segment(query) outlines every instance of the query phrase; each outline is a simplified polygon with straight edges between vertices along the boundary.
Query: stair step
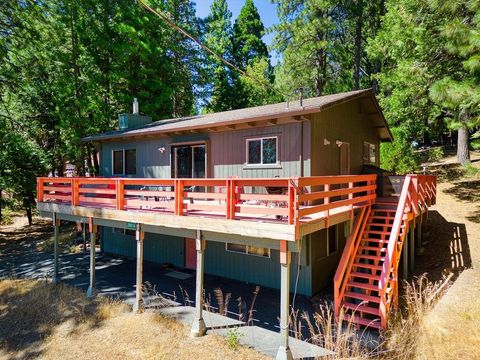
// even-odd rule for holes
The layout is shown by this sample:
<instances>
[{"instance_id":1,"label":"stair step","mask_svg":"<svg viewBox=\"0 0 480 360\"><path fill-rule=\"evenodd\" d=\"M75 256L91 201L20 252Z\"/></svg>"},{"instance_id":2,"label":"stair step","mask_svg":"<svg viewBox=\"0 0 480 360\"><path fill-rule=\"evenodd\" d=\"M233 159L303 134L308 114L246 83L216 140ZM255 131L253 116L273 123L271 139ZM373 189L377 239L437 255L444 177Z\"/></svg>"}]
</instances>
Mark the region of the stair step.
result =
<instances>
[{"instance_id":1,"label":"stair step","mask_svg":"<svg viewBox=\"0 0 480 360\"><path fill-rule=\"evenodd\" d=\"M356 299L364 301L372 302L376 303L380 303L380 297L368 295L360 293L352 292L345 292L345 297Z\"/></svg>"},{"instance_id":2,"label":"stair step","mask_svg":"<svg viewBox=\"0 0 480 360\"><path fill-rule=\"evenodd\" d=\"M359 313L367 313L379 316L380 314L379 309L364 305L355 304L346 302L344 305L344 307L353 311L358 314Z\"/></svg>"},{"instance_id":3,"label":"stair step","mask_svg":"<svg viewBox=\"0 0 480 360\"><path fill-rule=\"evenodd\" d=\"M359 277L368 279L373 280L378 280L380 279L380 275L368 274L369 273L356 272L352 272L350 275L354 277Z\"/></svg>"},{"instance_id":4,"label":"stair step","mask_svg":"<svg viewBox=\"0 0 480 360\"><path fill-rule=\"evenodd\" d=\"M351 321L356 324L362 325L368 327L372 327L378 329L382 328L381 327L380 319L377 319L373 320L361 318L357 316L352 316L348 314L347 313L344 317L345 321Z\"/></svg>"},{"instance_id":5,"label":"stair step","mask_svg":"<svg viewBox=\"0 0 480 360\"><path fill-rule=\"evenodd\" d=\"M387 248L381 247L379 247L365 246L360 249L362 250L370 251L381 252L386 252Z\"/></svg>"},{"instance_id":6,"label":"stair step","mask_svg":"<svg viewBox=\"0 0 480 360\"><path fill-rule=\"evenodd\" d=\"M379 223L375 222L371 222L366 224L369 226L373 226L384 227L390 227L390 229L393 225L394 224Z\"/></svg>"},{"instance_id":7,"label":"stair step","mask_svg":"<svg viewBox=\"0 0 480 360\"><path fill-rule=\"evenodd\" d=\"M356 256L361 259L373 260L384 261L385 259L386 258L376 255L360 254Z\"/></svg>"},{"instance_id":8,"label":"stair step","mask_svg":"<svg viewBox=\"0 0 480 360\"><path fill-rule=\"evenodd\" d=\"M388 239L383 239L367 238L363 238L362 241L376 242L379 243L384 244L388 244Z\"/></svg>"},{"instance_id":9,"label":"stair step","mask_svg":"<svg viewBox=\"0 0 480 360\"><path fill-rule=\"evenodd\" d=\"M356 267L360 267L369 269L378 270L382 270L383 268L383 266L377 265L368 264L360 263L354 263L353 266Z\"/></svg>"},{"instance_id":10,"label":"stair step","mask_svg":"<svg viewBox=\"0 0 480 360\"><path fill-rule=\"evenodd\" d=\"M388 235L391 233L388 231L372 230L365 230L365 233L376 234L383 234Z\"/></svg>"},{"instance_id":11,"label":"stair step","mask_svg":"<svg viewBox=\"0 0 480 360\"><path fill-rule=\"evenodd\" d=\"M366 283L354 282L356 281L351 281L347 283L347 287L352 287L369 290L372 291L380 291L378 285L374 285Z\"/></svg>"}]
</instances>

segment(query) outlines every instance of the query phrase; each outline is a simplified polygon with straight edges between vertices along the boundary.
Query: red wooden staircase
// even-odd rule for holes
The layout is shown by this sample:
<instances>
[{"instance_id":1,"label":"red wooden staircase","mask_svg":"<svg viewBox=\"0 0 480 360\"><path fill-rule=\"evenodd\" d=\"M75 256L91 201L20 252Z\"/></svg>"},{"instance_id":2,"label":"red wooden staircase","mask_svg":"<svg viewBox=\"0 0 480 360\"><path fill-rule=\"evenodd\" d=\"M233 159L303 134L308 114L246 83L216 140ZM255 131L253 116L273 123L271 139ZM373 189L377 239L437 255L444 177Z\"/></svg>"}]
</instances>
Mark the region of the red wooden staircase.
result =
<instances>
[{"instance_id":1,"label":"red wooden staircase","mask_svg":"<svg viewBox=\"0 0 480 360\"><path fill-rule=\"evenodd\" d=\"M348 239L335 276L334 285L334 306L335 316L337 320L342 316L344 320L360 325L379 329L387 326L388 317L392 304L395 308L398 304L398 269L401 251L411 222L428 210L428 206L435 202L435 176L406 175L400 196L385 198L378 198L373 206L362 209L356 217L352 232Z\"/></svg>"}]
</instances>

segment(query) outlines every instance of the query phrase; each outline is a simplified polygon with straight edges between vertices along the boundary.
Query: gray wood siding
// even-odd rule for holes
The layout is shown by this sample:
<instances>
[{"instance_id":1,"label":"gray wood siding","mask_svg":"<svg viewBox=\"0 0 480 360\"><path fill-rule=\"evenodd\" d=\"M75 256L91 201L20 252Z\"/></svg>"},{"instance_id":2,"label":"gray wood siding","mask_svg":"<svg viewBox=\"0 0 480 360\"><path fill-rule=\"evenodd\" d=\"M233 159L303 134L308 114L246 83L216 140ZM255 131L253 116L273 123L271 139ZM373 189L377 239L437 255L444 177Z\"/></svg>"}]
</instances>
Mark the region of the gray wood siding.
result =
<instances>
[{"instance_id":1,"label":"gray wood siding","mask_svg":"<svg viewBox=\"0 0 480 360\"><path fill-rule=\"evenodd\" d=\"M280 272L279 251L271 249L271 257L267 258L225 251L225 243L208 240L206 246L205 273L274 288L280 288ZM184 238L157 234L145 233L144 256L145 261L161 263L170 263L178 267L184 267ZM112 228L102 227L102 242L103 250L107 253L117 254L133 258L137 257L135 237L112 232ZM295 282L297 274L299 255L300 257L300 269L297 292L308 296L312 295L311 288L311 270L307 261L306 244L303 244L301 253L292 254L291 275L291 290L294 291Z\"/></svg>"},{"instance_id":2,"label":"gray wood siding","mask_svg":"<svg viewBox=\"0 0 480 360\"><path fill-rule=\"evenodd\" d=\"M376 145L377 155L377 163L378 165L379 143L379 137L377 131L372 125L371 121L366 114L361 113L361 107L359 99L326 110L312 116L311 147L311 173L313 176L330 175L338 175L340 170L340 151L336 140L350 143L350 173L357 174L361 172L363 163L363 142L367 141ZM328 140L329 144L325 144L324 140Z\"/></svg>"},{"instance_id":3,"label":"gray wood siding","mask_svg":"<svg viewBox=\"0 0 480 360\"><path fill-rule=\"evenodd\" d=\"M112 151L126 149L136 149L137 163L137 177L171 178L170 161L171 144L196 141L207 143L207 174L211 177L221 178L231 176L238 176L248 178L257 177L261 178L278 176L282 177L301 176L301 159L303 155L304 167L304 174L308 176L310 160L310 124L306 121L303 125L303 154L301 148L302 139L301 135L302 129L302 123L287 124L260 128L245 129L236 131L212 133L185 137L165 138L151 138L106 142L102 143L101 154L101 176L112 176ZM279 166L273 166L258 168L250 168L246 166L246 140L250 138L271 135L278 136L278 152ZM158 149L165 146L166 151L162 154Z\"/></svg>"},{"instance_id":4,"label":"gray wood siding","mask_svg":"<svg viewBox=\"0 0 480 360\"><path fill-rule=\"evenodd\" d=\"M244 178L269 178L277 176L283 177L300 176L301 172L301 135L302 125L298 123L259 128L246 129L228 132L213 133L211 136L211 165L213 169L213 176L219 178L231 176L238 176ZM278 136L278 157L280 162L280 166L268 166L260 168L250 167L246 166L246 142L247 138L261 137L263 136ZM304 157L306 166L308 166L310 136L304 136Z\"/></svg>"},{"instance_id":5,"label":"gray wood siding","mask_svg":"<svg viewBox=\"0 0 480 360\"><path fill-rule=\"evenodd\" d=\"M179 237L149 233L145 233L144 246L144 260L153 262L164 263L170 263L178 267L184 267L184 239ZM114 233L110 227L102 227L103 242L102 240L103 250L107 253L117 254L129 257L136 257L136 241L134 236L119 234L121 233Z\"/></svg>"}]
</instances>

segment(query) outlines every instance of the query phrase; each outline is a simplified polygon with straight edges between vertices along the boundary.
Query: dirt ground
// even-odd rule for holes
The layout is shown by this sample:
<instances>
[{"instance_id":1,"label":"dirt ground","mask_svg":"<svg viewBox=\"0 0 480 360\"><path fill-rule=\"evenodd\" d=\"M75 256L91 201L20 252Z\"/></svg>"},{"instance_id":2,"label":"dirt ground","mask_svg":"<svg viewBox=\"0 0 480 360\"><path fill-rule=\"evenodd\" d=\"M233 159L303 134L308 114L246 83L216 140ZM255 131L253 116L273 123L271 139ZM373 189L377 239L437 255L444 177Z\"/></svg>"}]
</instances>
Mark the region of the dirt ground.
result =
<instances>
[{"instance_id":1,"label":"dirt ground","mask_svg":"<svg viewBox=\"0 0 480 360\"><path fill-rule=\"evenodd\" d=\"M427 272L432 280L437 280L445 273L454 272L453 284L431 312L427 315L419 332L418 359L480 359L480 177L467 178L455 176L455 170L449 169L444 176L440 176L437 191L437 203L431 210L425 231L425 253L416 259L418 273ZM479 155L474 154L474 165L480 168Z\"/></svg>"}]
</instances>

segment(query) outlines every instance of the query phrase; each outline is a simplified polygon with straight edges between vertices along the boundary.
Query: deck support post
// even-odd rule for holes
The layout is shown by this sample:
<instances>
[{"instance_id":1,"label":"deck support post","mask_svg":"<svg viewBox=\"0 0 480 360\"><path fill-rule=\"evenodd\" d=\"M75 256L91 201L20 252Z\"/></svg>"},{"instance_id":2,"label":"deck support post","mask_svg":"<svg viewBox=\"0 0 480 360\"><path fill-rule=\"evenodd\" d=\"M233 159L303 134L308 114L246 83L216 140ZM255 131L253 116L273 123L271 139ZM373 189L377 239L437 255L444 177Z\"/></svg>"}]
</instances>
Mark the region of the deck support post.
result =
<instances>
[{"instance_id":1,"label":"deck support post","mask_svg":"<svg viewBox=\"0 0 480 360\"><path fill-rule=\"evenodd\" d=\"M52 216L54 232L53 243L54 241L54 256L53 271L52 282L53 284L57 284L60 280L59 275L59 243L58 245L60 226L60 219L58 219L56 213L53 213Z\"/></svg>"},{"instance_id":2,"label":"deck support post","mask_svg":"<svg viewBox=\"0 0 480 360\"><path fill-rule=\"evenodd\" d=\"M82 222L82 240L83 252L86 253L87 249L87 245L86 247L87 241L87 233L86 226L85 222Z\"/></svg>"},{"instance_id":3,"label":"deck support post","mask_svg":"<svg viewBox=\"0 0 480 360\"><path fill-rule=\"evenodd\" d=\"M422 235L422 222L420 221L419 220L416 224L416 243L417 248L421 248L423 246Z\"/></svg>"},{"instance_id":4,"label":"deck support post","mask_svg":"<svg viewBox=\"0 0 480 360\"><path fill-rule=\"evenodd\" d=\"M409 261L409 242L407 237L403 242L402 252L401 256L402 262L402 278L407 281L409 270L409 265L408 267Z\"/></svg>"},{"instance_id":5,"label":"deck support post","mask_svg":"<svg viewBox=\"0 0 480 360\"><path fill-rule=\"evenodd\" d=\"M89 286L87 290L87 298L94 298L97 292L96 289L96 246L97 230L97 226L93 222L93 218L89 218L89 224L88 222L90 237L90 281Z\"/></svg>"},{"instance_id":6,"label":"deck support post","mask_svg":"<svg viewBox=\"0 0 480 360\"><path fill-rule=\"evenodd\" d=\"M410 222L410 227L408 235L409 247L409 270L412 274L413 273L415 269L415 240L414 233L415 229L413 221L411 224Z\"/></svg>"},{"instance_id":7,"label":"deck support post","mask_svg":"<svg viewBox=\"0 0 480 360\"><path fill-rule=\"evenodd\" d=\"M141 230L141 225L137 223L136 236L136 248L137 252L136 273L136 296L135 301L133 307L133 311L136 313L140 313L144 310L143 299L143 292L142 288L143 278L143 265L144 235L144 231Z\"/></svg>"},{"instance_id":8,"label":"deck support post","mask_svg":"<svg viewBox=\"0 0 480 360\"><path fill-rule=\"evenodd\" d=\"M276 360L293 360L293 356L289 344L289 323L290 307L289 303L290 289L290 273L291 253L288 249L288 243L284 240L280 240L280 254L281 276L281 286L280 293L281 291L280 314L280 335L281 339L279 348L276 356Z\"/></svg>"},{"instance_id":9,"label":"deck support post","mask_svg":"<svg viewBox=\"0 0 480 360\"><path fill-rule=\"evenodd\" d=\"M199 337L205 335L206 331L206 326L203 317L203 306L204 298L203 300L204 280L204 262L205 240L202 239L202 235L200 230L196 230L196 237L195 241L197 254L196 275L195 315L192 326L191 331L191 337Z\"/></svg>"}]
</instances>

